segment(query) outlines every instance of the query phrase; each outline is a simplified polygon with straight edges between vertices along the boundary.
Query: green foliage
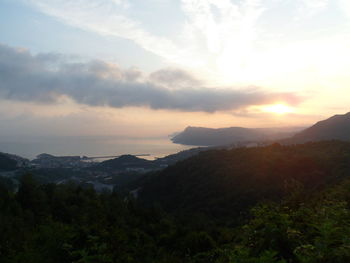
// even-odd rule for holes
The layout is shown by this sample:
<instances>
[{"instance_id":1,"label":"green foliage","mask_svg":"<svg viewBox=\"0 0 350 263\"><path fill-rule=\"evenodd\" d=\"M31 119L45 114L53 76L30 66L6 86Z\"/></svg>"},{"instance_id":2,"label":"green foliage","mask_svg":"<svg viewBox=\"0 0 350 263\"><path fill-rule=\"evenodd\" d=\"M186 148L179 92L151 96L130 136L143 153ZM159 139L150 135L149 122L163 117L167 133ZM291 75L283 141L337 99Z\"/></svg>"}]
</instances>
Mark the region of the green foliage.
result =
<instances>
[{"instance_id":1,"label":"green foliage","mask_svg":"<svg viewBox=\"0 0 350 263\"><path fill-rule=\"evenodd\" d=\"M337 263L350 262L350 179L346 179L350 173L349 144L325 142L298 146L285 146L275 145L263 148L220 151L205 153L166 170L163 178L144 178L146 191L160 189L158 201L165 207L120 196L115 192L97 193L92 189L73 184L57 185L52 184L40 185L28 173L22 177L17 193L7 180L0 180L0 263L22 262L77 263L187 263ZM175 190L169 190L167 179L172 183ZM177 202L168 206L170 201Z\"/></svg>"},{"instance_id":2,"label":"green foliage","mask_svg":"<svg viewBox=\"0 0 350 263\"><path fill-rule=\"evenodd\" d=\"M349 176L350 172L350 143L331 141L327 142L309 143L302 145L285 146L277 144L265 147L249 148L241 148L229 150L214 150L203 152L193 157L178 163L154 175L149 175L148 180L142 181L142 191L140 191L140 197L146 204L158 202L169 212L178 211L189 214L202 213L214 219L218 218L227 220L233 220L240 224L240 220L245 218L250 208L260 201L265 199L277 201L286 196L297 187L307 189L311 191L321 190L324 186L334 184Z\"/></svg>"},{"instance_id":3,"label":"green foliage","mask_svg":"<svg viewBox=\"0 0 350 263\"><path fill-rule=\"evenodd\" d=\"M182 241L183 249L186 250L188 255L193 255L210 250L211 250L215 247L215 243L213 239L205 232L201 231L203 232L192 232L187 234Z\"/></svg>"},{"instance_id":4,"label":"green foliage","mask_svg":"<svg viewBox=\"0 0 350 263\"><path fill-rule=\"evenodd\" d=\"M250 255L249 249L242 247L237 246L237 247L229 249L219 249L205 253L196 255L191 263L286 263L286 261L282 259L277 259L277 252L267 250L262 253L258 256L254 256Z\"/></svg>"},{"instance_id":5,"label":"green foliage","mask_svg":"<svg viewBox=\"0 0 350 263\"><path fill-rule=\"evenodd\" d=\"M264 251L269 250L277 251L279 257L294 262L308 263L337 262L350 262L350 213L349 206L338 193L344 187L348 188L346 182L341 184L342 187L329 188L326 192L317 194L309 200L304 199L298 206L295 206L295 200L288 199L288 201L279 205L277 204L261 205L252 209L253 217L246 226L243 227L244 231L243 237L241 242L244 246L249 247L251 254L260 254ZM294 207L287 206L294 201Z\"/></svg>"}]
</instances>

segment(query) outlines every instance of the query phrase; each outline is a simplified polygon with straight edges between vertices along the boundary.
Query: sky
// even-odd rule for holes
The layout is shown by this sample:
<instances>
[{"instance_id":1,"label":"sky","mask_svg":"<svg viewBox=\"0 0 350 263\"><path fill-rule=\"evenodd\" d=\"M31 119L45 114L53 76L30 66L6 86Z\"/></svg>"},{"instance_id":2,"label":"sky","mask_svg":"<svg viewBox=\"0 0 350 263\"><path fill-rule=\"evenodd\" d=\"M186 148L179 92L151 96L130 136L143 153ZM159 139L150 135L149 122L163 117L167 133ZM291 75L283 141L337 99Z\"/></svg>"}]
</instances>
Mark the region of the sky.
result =
<instances>
[{"instance_id":1,"label":"sky","mask_svg":"<svg viewBox=\"0 0 350 263\"><path fill-rule=\"evenodd\" d=\"M350 1L344 0L124 0L0 0L0 133L2 137L14 138L24 136L90 136L161 137L183 130L186 126L219 127L258 127L307 126L335 114L343 114L349 111L350 93Z\"/></svg>"}]
</instances>

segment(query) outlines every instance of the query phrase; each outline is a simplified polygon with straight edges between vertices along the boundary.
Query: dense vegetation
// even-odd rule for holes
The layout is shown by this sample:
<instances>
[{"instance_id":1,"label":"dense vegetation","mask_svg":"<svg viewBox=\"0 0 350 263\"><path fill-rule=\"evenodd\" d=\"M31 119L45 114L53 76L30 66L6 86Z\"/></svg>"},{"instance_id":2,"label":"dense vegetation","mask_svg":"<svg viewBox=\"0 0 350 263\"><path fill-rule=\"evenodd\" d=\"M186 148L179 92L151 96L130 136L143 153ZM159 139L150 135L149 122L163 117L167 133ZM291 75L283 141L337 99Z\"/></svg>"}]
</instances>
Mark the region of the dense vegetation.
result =
<instances>
[{"instance_id":1,"label":"dense vegetation","mask_svg":"<svg viewBox=\"0 0 350 263\"><path fill-rule=\"evenodd\" d=\"M269 147L206 152L182 162L157 174L142 179L143 189L140 202L130 197L122 197L117 193L97 193L92 189L72 184L58 185L36 183L31 175L23 175L18 192L13 192L7 181L0 180L0 262L61 262L144 262L235 263L297 262L303 263L350 262L350 177L350 143L324 142L295 146L273 145ZM160 187L165 187L157 200L150 190L160 191ZM173 192L167 182L174 187ZM158 204L152 206L154 199Z\"/></svg>"},{"instance_id":2,"label":"dense vegetation","mask_svg":"<svg viewBox=\"0 0 350 263\"><path fill-rule=\"evenodd\" d=\"M141 184L140 199L149 203L158 202L169 211L198 212L218 218L226 217L235 218L257 202L265 199L279 201L286 193L290 192L290 188L295 182L299 182L307 189L311 191L322 189L323 186L333 184L350 175L350 143L335 141L325 141L327 142L309 143L301 145L287 146L276 144L264 147L250 148L240 148L229 150L214 150L201 153L164 170L154 175L149 175Z\"/></svg>"}]
</instances>

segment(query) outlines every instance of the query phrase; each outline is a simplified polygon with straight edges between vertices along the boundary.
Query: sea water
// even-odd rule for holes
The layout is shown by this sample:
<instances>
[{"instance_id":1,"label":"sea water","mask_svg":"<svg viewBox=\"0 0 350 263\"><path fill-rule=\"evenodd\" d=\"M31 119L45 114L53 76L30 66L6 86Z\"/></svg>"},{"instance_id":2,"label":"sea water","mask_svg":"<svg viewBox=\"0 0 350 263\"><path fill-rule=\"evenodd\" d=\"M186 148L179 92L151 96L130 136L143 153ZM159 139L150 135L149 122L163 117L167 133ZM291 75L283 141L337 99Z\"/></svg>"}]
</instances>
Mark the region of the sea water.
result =
<instances>
[{"instance_id":1,"label":"sea water","mask_svg":"<svg viewBox=\"0 0 350 263\"><path fill-rule=\"evenodd\" d=\"M152 138L131 138L108 136L94 136L76 137L68 136L66 137L46 137L16 138L0 138L0 152L4 152L18 155L29 159L33 159L39 154L46 153L58 156L85 156L89 157L108 156L116 156L126 154L138 155L143 154L150 155L141 157L147 159L153 159L166 156L184 150L191 148L191 146L187 146L175 144L168 137Z\"/></svg>"}]
</instances>

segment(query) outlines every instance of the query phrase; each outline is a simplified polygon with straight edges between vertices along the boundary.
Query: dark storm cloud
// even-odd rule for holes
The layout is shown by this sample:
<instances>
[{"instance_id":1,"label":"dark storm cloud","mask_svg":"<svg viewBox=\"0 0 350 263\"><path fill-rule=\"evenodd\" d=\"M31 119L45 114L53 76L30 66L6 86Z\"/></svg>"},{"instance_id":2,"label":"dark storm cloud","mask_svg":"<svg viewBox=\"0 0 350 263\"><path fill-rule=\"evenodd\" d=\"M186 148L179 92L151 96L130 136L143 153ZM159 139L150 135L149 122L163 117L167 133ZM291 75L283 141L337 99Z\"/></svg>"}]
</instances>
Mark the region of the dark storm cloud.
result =
<instances>
[{"instance_id":1,"label":"dark storm cloud","mask_svg":"<svg viewBox=\"0 0 350 263\"><path fill-rule=\"evenodd\" d=\"M130 106L145 106L154 109L159 109L212 112L216 111L243 108L247 106L271 103L280 100L293 104L298 103L299 99L294 93L277 93L265 92L255 87L248 87L244 89L222 88L208 88L201 86L200 82L186 72L178 69L164 69L146 76L140 71L136 69L121 70L118 66L101 61L92 61L84 63L71 63L56 54L46 54L32 55L27 50L13 48L0 44L0 95L3 99L47 103L55 102L59 96L64 95L70 97L79 103L94 106L107 106L119 108Z\"/></svg>"}]
</instances>

